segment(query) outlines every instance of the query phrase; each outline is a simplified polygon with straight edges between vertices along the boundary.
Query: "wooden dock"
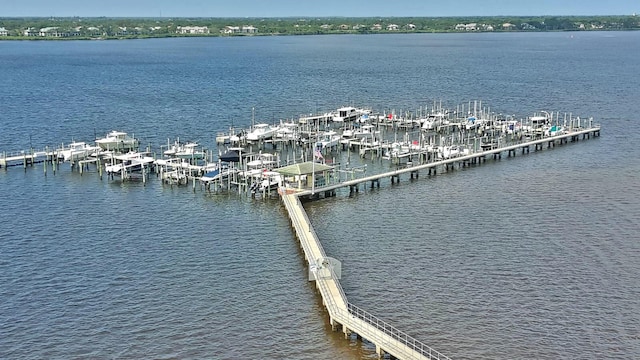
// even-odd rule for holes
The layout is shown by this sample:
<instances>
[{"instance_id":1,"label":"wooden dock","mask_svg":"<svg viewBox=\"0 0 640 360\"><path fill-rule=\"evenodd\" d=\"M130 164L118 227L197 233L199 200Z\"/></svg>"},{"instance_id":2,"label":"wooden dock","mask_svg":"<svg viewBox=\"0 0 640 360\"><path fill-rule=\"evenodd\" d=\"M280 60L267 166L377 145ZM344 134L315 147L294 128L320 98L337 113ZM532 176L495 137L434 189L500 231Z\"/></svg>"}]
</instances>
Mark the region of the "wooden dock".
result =
<instances>
[{"instance_id":1,"label":"wooden dock","mask_svg":"<svg viewBox=\"0 0 640 360\"><path fill-rule=\"evenodd\" d=\"M282 193L282 199L286 208L299 241L309 268L309 279L315 282L323 303L329 313L330 321L333 330L341 329L347 338L353 333L375 344L376 352L380 357L386 353L398 359L433 359L444 360L449 358L355 305L349 303L339 281L341 267L338 261L326 255L318 237L296 193Z\"/></svg>"},{"instance_id":2,"label":"wooden dock","mask_svg":"<svg viewBox=\"0 0 640 360\"><path fill-rule=\"evenodd\" d=\"M18 166L22 165L24 168L28 165L33 165L36 163L41 163L47 161L51 161L55 155L53 152L43 151L31 151L27 152L23 151L21 152L9 154L5 153L0 154L0 168L6 168L12 166Z\"/></svg>"},{"instance_id":3,"label":"wooden dock","mask_svg":"<svg viewBox=\"0 0 640 360\"><path fill-rule=\"evenodd\" d=\"M523 154L529 152L532 147L536 150L542 150L545 145L550 148L560 144L577 141L581 138L586 139L592 136L596 137L600 135L601 126L596 126L585 129L576 130L562 134L533 140L525 140L517 143L495 148L492 146L487 150L427 163L409 166L392 171L346 181L338 183L306 190L297 193L298 196L316 196L321 193L332 194L337 188L349 187L351 191L358 191L359 185L363 183L371 182L372 188L375 184L379 185L380 179L386 178L390 178L392 183L399 180L399 176L403 174L410 173L412 178L418 175L420 170L428 170L429 175L436 172L438 167L452 167L457 163L464 165L474 163L480 163L490 156L500 159L505 152L510 156L515 156L519 149Z\"/></svg>"},{"instance_id":4,"label":"wooden dock","mask_svg":"<svg viewBox=\"0 0 640 360\"><path fill-rule=\"evenodd\" d=\"M376 345L376 352L380 357L387 353L396 359L449 359L449 358L371 314L348 302L339 281L342 269L339 261L327 256L300 201L300 197L312 197L320 193L331 194L336 189L349 186L351 190L356 189L359 184L370 182L372 186L383 178L391 177L391 182L398 181L401 174L410 173L412 178L421 170L428 170L430 175L438 167L448 167L458 163L464 165L483 161L488 157L500 158L503 152L515 157L516 152L528 153L532 147L536 150L542 150L545 145L550 148L556 145L600 135L600 126L585 128L558 135L523 141L505 146L484 146L482 151L451 158L403 168L390 172L349 180L335 184L316 188L312 190L281 191L281 197L287 211L309 267L309 279L316 282L316 286L322 298L322 302L329 314L332 330L341 329L347 338L352 332Z\"/></svg>"}]
</instances>

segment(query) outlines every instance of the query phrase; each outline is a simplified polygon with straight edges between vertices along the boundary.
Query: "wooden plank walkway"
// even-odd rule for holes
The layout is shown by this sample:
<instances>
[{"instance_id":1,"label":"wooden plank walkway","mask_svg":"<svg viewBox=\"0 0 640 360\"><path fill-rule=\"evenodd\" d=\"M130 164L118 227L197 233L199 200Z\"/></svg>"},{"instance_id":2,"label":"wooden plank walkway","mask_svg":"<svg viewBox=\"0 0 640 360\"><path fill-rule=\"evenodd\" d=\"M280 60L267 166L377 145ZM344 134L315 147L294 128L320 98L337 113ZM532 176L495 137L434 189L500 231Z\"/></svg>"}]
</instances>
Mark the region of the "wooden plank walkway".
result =
<instances>
[{"instance_id":1,"label":"wooden plank walkway","mask_svg":"<svg viewBox=\"0 0 640 360\"><path fill-rule=\"evenodd\" d=\"M302 205L297 194L280 194L302 248L310 270L310 279L314 279L322 299L323 304L329 313L331 326L335 330L340 326L346 337L353 332L373 343L379 356L387 353L398 359L432 359L445 360L449 358L378 318L348 302L332 264L331 258L327 257Z\"/></svg>"},{"instance_id":2,"label":"wooden plank walkway","mask_svg":"<svg viewBox=\"0 0 640 360\"><path fill-rule=\"evenodd\" d=\"M4 168L12 166L18 166L22 165L26 167L28 165L32 165L36 163L39 163L50 160L54 156L53 152L37 151L35 152L23 152L12 154L7 155L6 153L0 154L0 168Z\"/></svg>"},{"instance_id":3,"label":"wooden plank walkway","mask_svg":"<svg viewBox=\"0 0 640 360\"><path fill-rule=\"evenodd\" d=\"M558 142L578 141L581 135L584 139L592 136L599 136L600 126L571 131L560 135L544 137L461 156L404 168L389 172L351 180L310 190L302 190L292 193L280 193L308 263L311 274L310 279L315 281L324 305L329 313L332 330L341 327L346 337L353 332L373 343L379 356L387 353L398 359L450 359L440 353L364 310L348 302L339 281L339 276L334 272L332 263L326 255L301 203L299 197L324 192L328 192L342 187L353 186L387 177L393 178L405 173L415 173L424 169L434 169L439 166L448 166L458 162L465 163L483 159L489 156L500 157L503 151L515 155L516 150L521 149L523 153L533 146L537 150L543 148L546 143L550 148Z\"/></svg>"},{"instance_id":4,"label":"wooden plank walkway","mask_svg":"<svg viewBox=\"0 0 640 360\"><path fill-rule=\"evenodd\" d=\"M412 166L388 172L355 179L313 189L307 189L297 193L298 196L303 196L312 195L316 193L328 192L339 188L355 186L362 183L377 181L383 178L392 178L407 173L416 173L420 170L429 169L434 169L440 166L445 166L459 162L466 162L487 157L491 155L499 155L503 152L514 152L519 149L528 149L533 146L542 148L546 144L553 146L557 141L564 142L571 138L573 142L578 140L580 136L587 137L593 135L598 136L601 128L597 126L591 128L568 132L564 134L557 135L534 140L519 142L519 143L475 153Z\"/></svg>"}]
</instances>

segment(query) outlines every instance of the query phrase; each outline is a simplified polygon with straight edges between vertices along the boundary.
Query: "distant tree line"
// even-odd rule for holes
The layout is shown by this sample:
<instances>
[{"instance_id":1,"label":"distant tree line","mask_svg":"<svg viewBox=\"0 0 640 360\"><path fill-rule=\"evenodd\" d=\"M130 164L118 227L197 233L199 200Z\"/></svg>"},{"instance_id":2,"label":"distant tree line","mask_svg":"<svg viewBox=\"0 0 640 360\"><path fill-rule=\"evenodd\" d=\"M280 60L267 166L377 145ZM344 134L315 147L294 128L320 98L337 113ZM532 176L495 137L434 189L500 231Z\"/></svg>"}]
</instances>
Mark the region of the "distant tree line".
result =
<instances>
[{"instance_id":1,"label":"distant tree line","mask_svg":"<svg viewBox=\"0 0 640 360\"><path fill-rule=\"evenodd\" d=\"M640 30L640 17L634 15L625 16L584 16L488 17L389 17L361 18L357 17L289 18L115 18L97 17L83 18L79 17L57 18L0 18L0 39L47 38L51 37L66 38L129 38L183 36L222 36L245 35L247 33L233 30L240 27L249 26L255 28L254 35L299 35L322 34L354 34L402 32L441 32L532 31L580 31L603 30ZM180 33L180 27L207 27L207 33Z\"/></svg>"}]
</instances>

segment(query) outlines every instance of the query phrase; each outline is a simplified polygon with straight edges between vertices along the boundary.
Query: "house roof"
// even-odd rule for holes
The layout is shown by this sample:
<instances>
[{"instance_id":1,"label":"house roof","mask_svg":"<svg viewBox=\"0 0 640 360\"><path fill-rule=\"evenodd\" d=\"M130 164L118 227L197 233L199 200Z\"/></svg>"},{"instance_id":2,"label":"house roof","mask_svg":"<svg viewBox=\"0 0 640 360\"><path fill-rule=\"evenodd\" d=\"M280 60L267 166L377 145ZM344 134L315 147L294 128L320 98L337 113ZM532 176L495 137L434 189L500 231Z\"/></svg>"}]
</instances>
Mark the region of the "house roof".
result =
<instances>
[{"instance_id":1,"label":"house roof","mask_svg":"<svg viewBox=\"0 0 640 360\"><path fill-rule=\"evenodd\" d=\"M308 161L309 162L300 163L287 166L273 170L283 175L292 176L299 175L303 175L321 172L332 169L334 167L319 163L315 163Z\"/></svg>"}]
</instances>

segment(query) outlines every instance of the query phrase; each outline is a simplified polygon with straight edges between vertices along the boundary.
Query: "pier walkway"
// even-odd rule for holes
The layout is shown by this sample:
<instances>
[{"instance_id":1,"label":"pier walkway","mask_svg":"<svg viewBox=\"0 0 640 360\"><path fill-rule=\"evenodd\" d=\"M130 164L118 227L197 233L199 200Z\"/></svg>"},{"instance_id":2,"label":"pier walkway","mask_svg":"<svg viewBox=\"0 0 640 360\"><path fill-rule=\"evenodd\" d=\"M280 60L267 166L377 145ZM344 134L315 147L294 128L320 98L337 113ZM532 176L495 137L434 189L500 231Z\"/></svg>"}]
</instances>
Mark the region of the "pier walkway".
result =
<instances>
[{"instance_id":1,"label":"pier walkway","mask_svg":"<svg viewBox=\"0 0 640 360\"><path fill-rule=\"evenodd\" d=\"M341 328L346 337L353 333L369 341L375 345L377 354L381 356L386 353L398 359L430 359L444 360L449 358L355 305L349 303L339 281L339 263L334 259L327 257L302 205L297 194L283 194L282 198L303 251L309 267L309 280L315 280L316 286L322 298L323 304L329 313L330 321L333 330Z\"/></svg>"},{"instance_id":2,"label":"pier walkway","mask_svg":"<svg viewBox=\"0 0 640 360\"><path fill-rule=\"evenodd\" d=\"M21 165L25 167L28 165L32 165L36 163L40 163L51 159L54 154L53 152L45 151L33 151L27 152L21 151L23 152L9 153L11 154L4 153L0 154L0 168L5 168L11 166L19 166Z\"/></svg>"},{"instance_id":3,"label":"pier walkway","mask_svg":"<svg viewBox=\"0 0 640 360\"><path fill-rule=\"evenodd\" d=\"M442 160L430 162L424 164L414 165L392 171L354 179L312 189L307 189L297 193L298 196L307 196L325 192L327 193L342 187L349 187L356 190L359 184L369 182L373 184L383 178L391 178L392 183L396 179L402 174L409 173L417 175L420 170L429 170L429 174L439 166L452 166L456 163L460 163L465 164L480 161L488 156L501 157L502 152L507 152L509 156L514 155L519 148L523 153L528 152L532 146L537 150L543 148L546 143L548 147L553 147L557 143L565 143L569 141L578 141L581 136L584 139L594 136L599 136L601 130L600 126L594 126L587 129L577 130L554 136L544 137L540 139L524 141L508 145L466 155L457 156Z\"/></svg>"},{"instance_id":4,"label":"pier walkway","mask_svg":"<svg viewBox=\"0 0 640 360\"><path fill-rule=\"evenodd\" d=\"M419 170L429 169L429 174L439 166L452 166L456 163L466 164L484 160L488 155L498 159L504 151L510 156L520 149L524 153L528 153L531 146L537 150L542 149L545 144L550 147L572 141L578 141L580 137L584 139L594 136L599 136L600 126L585 129L575 130L563 134L528 140L505 146L487 146L487 150L404 168L389 172L346 181L331 185L309 189L290 192L285 190L280 192L282 200L286 208L309 267L309 281L315 280L317 288L322 298L322 302L329 314L332 330L342 329L346 337L353 333L373 343L379 357L387 353L397 359L450 359L440 353L364 310L348 302L340 283L341 267L340 262L327 256L300 201L300 196L308 196L323 192L328 193L336 189L349 186L356 189L359 184L369 182L373 184L381 178L390 177L392 182L402 174L409 173L417 175Z\"/></svg>"}]
</instances>

